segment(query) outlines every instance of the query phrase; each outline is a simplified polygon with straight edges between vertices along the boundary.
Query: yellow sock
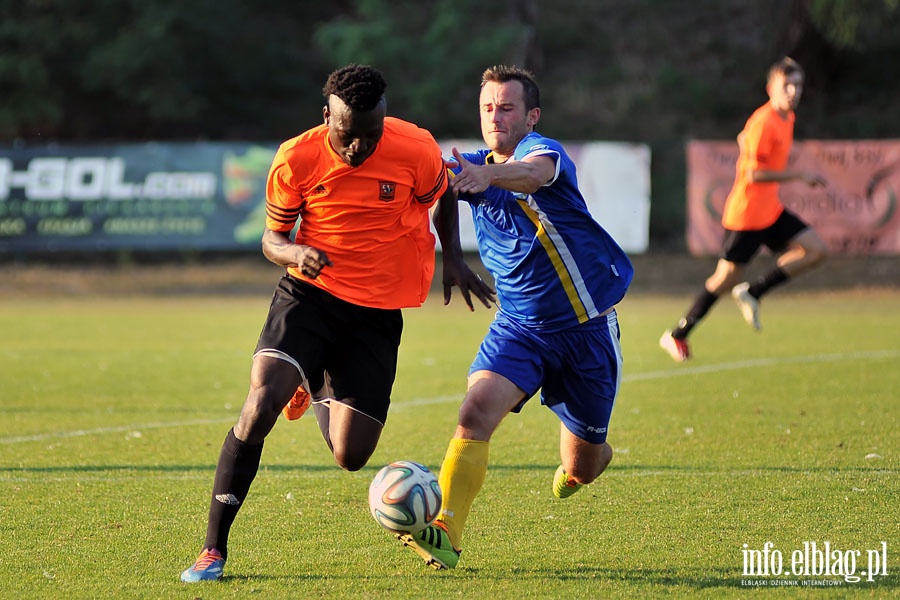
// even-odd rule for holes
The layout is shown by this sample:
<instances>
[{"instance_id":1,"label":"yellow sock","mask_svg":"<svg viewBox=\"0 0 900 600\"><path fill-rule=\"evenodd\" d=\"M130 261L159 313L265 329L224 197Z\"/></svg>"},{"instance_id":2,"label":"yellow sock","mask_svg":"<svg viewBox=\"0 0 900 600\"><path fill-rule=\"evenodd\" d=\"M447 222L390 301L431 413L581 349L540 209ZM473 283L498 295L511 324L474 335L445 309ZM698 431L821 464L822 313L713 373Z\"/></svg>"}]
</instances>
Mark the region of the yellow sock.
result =
<instances>
[{"instance_id":1,"label":"yellow sock","mask_svg":"<svg viewBox=\"0 0 900 600\"><path fill-rule=\"evenodd\" d=\"M439 473L439 482L443 497L441 514L439 518L447 527L448 534L453 547L457 549L461 547L462 532L472 504L484 482L487 470L489 442L454 438L450 442Z\"/></svg>"}]
</instances>

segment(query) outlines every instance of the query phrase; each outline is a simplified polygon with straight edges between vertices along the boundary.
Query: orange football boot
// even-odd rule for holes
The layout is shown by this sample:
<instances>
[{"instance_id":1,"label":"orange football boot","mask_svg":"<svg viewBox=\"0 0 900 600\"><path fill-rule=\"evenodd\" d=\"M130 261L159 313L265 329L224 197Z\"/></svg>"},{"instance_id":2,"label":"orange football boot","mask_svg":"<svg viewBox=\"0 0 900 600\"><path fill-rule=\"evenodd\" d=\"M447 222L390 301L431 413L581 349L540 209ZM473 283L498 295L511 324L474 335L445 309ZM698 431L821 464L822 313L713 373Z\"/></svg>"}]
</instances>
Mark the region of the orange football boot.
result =
<instances>
[{"instance_id":1,"label":"orange football boot","mask_svg":"<svg viewBox=\"0 0 900 600\"><path fill-rule=\"evenodd\" d=\"M309 393L300 385L288 403L284 407L282 412L287 420L296 420L302 417L309 407L311 403L311 398Z\"/></svg>"}]
</instances>

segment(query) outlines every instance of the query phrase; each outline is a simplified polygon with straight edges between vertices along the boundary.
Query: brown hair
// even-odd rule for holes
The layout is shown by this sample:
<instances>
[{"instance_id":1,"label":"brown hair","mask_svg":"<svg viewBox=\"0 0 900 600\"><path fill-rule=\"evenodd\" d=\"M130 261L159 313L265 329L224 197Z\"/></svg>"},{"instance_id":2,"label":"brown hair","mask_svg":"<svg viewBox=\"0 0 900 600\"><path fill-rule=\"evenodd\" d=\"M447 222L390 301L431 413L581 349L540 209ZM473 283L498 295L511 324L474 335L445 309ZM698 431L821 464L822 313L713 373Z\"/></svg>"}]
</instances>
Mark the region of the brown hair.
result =
<instances>
[{"instance_id":1,"label":"brown hair","mask_svg":"<svg viewBox=\"0 0 900 600\"><path fill-rule=\"evenodd\" d=\"M504 83L510 81L519 81L523 87L523 93L526 111L540 107L540 91L532 73L525 69L514 66L500 65L494 65L483 72L481 85L482 87L488 82Z\"/></svg>"},{"instance_id":2,"label":"brown hair","mask_svg":"<svg viewBox=\"0 0 900 600\"><path fill-rule=\"evenodd\" d=\"M805 74L801 65L793 59L789 57L785 57L780 60L771 66L768 72L767 81L771 81L777 75L781 75L786 77L795 73L798 73L805 78Z\"/></svg>"}]
</instances>

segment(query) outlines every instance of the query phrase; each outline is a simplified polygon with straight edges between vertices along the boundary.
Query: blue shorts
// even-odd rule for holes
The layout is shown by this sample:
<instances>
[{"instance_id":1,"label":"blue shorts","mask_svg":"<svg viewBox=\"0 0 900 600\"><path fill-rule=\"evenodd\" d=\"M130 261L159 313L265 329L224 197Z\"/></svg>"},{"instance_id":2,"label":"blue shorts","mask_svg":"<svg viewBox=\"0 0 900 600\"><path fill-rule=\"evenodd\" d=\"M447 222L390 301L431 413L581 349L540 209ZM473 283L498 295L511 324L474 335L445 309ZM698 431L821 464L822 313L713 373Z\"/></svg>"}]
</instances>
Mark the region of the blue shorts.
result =
<instances>
[{"instance_id":1,"label":"blue shorts","mask_svg":"<svg viewBox=\"0 0 900 600\"><path fill-rule=\"evenodd\" d=\"M470 374L480 370L487 370L504 376L525 392L525 398L512 412L517 412L541 388L541 404L548 406L574 435L590 443L598 444L606 441L609 421L621 382L622 357L616 311L608 314L567 330L549 333L523 328L499 312L491 325L470 368Z\"/></svg>"}]
</instances>

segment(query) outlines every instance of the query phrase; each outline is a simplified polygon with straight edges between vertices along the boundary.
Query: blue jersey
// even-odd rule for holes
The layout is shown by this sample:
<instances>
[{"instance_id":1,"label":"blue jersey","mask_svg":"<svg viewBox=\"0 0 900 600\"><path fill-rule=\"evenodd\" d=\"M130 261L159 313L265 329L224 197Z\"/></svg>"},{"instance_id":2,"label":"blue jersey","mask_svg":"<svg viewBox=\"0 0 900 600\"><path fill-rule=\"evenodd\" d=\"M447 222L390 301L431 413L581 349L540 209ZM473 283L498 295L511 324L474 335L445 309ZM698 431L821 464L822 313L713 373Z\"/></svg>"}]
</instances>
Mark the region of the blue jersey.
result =
<instances>
[{"instance_id":1,"label":"blue jersey","mask_svg":"<svg viewBox=\"0 0 900 600\"><path fill-rule=\"evenodd\" d=\"M480 193L459 195L471 206L481 261L494 278L501 312L523 326L552 331L563 330L595 318L620 301L624 296L633 276L633 268L626 254L608 233L593 219L578 188L575 166L559 142L532 132L522 139L515 150L514 159L519 160L529 156L546 155L556 162L555 177L533 194L515 193L492 186ZM484 149L462 155L473 164L483 165L491 160L491 151Z\"/></svg>"}]
</instances>

